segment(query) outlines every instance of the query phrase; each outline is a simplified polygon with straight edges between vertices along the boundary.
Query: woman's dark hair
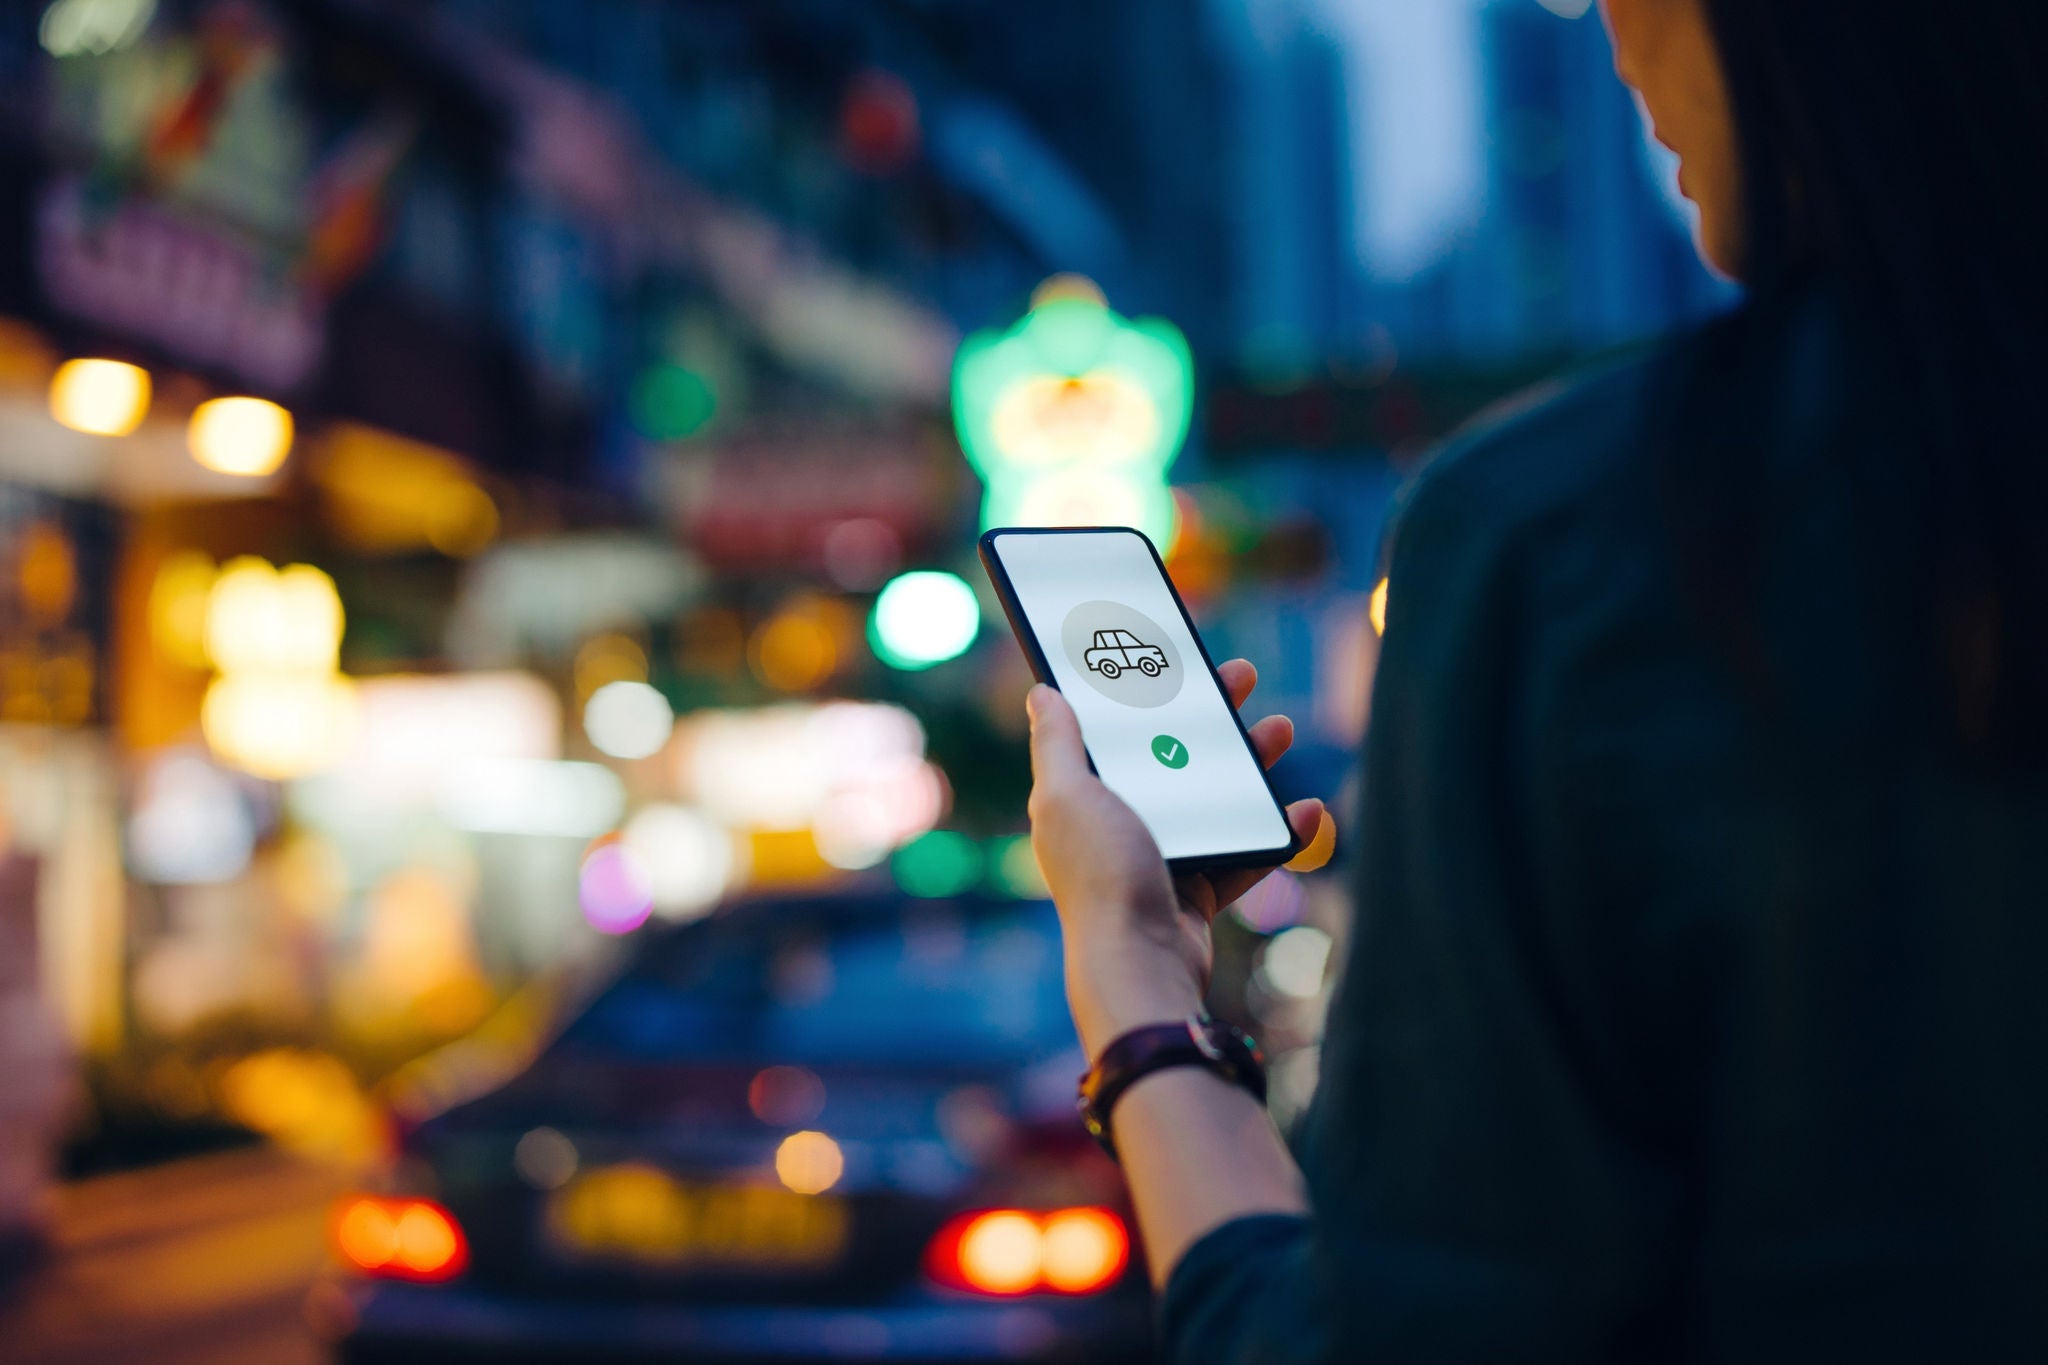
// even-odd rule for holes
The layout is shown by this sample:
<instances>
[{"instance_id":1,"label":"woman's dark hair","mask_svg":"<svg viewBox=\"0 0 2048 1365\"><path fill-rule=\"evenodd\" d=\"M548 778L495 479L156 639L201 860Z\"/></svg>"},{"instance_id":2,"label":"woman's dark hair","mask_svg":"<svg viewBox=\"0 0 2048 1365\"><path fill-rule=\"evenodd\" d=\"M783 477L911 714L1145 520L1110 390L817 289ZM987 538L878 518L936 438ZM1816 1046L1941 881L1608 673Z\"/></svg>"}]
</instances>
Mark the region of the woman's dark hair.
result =
<instances>
[{"instance_id":1,"label":"woman's dark hair","mask_svg":"<svg viewBox=\"0 0 2048 1365\"><path fill-rule=\"evenodd\" d=\"M1729 388L1766 393L1783 375L1755 372L1782 362L1760 339L1782 328L1792 300L1816 285L1838 301L1854 359L1830 400L1882 416L1862 426L1895 455L1861 471L1910 482L1926 528L1919 573L1918 635L1962 747L1999 764L2048 769L2048 444L2041 422L2048 359L2048 0L1705 0L1733 101L1744 186L1746 307L1701 340L1694 401L1671 434L1691 475L1711 479L1716 491L1694 515L1725 559L1754 554L1760 531L1747 521L1740 452L1757 444L1753 416L1724 401ZM1702 596L1727 622L1754 616L1757 569L1715 569Z\"/></svg>"}]
</instances>

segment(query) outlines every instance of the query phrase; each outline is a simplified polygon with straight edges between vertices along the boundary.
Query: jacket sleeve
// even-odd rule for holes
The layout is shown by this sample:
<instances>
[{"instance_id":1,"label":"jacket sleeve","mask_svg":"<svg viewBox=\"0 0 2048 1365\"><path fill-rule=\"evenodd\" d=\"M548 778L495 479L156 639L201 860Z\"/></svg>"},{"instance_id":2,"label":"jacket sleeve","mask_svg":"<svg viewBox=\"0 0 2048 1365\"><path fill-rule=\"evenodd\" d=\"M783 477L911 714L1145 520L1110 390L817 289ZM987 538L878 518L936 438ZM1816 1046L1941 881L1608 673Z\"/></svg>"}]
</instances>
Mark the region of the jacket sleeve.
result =
<instances>
[{"instance_id":1,"label":"jacket sleeve","mask_svg":"<svg viewBox=\"0 0 2048 1365\"><path fill-rule=\"evenodd\" d=\"M1615 954L1543 888L1544 853L1530 844L1548 822L1528 817L1517 767L1531 676L1545 668L1543 637L1530 628L1515 535L1454 481L1424 478L1401 515L1394 544L1386 632L1374 692L1359 843L1359 913L1329 1015L1317 1095L1300 1143L1313 1208L1310 1218L1252 1217L1221 1226L1196 1243L1175 1267L1161 1305L1167 1359L1187 1365L1288 1365L1292 1362L1579 1362L1664 1353L1657 1335L1671 1319L1680 1181L1618 1124L1586 1000Z\"/></svg>"}]
</instances>

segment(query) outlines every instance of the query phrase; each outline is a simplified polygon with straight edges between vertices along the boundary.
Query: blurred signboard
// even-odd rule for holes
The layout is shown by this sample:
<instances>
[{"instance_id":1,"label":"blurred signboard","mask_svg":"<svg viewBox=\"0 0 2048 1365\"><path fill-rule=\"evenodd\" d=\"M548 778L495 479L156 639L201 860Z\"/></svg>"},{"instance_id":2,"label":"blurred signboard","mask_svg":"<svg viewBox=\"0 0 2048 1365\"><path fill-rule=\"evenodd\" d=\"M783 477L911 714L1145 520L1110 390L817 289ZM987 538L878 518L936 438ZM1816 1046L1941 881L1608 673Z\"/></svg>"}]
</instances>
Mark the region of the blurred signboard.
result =
<instances>
[{"instance_id":1,"label":"blurred signboard","mask_svg":"<svg viewBox=\"0 0 2048 1365\"><path fill-rule=\"evenodd\" d=\"M316 371L324 347L323 305L301 277L310 214L312 124L278 36L261 10L217 5L183 23L158 23L131 46L107 55L58 57L41 86L52 173L36 194L34 236L35 284L56 313L272 392L295 390Z\"/></svg>"},{"instance_id":2,"label":"blurred signboard","mask_svg":"<svg viewBox=\"0 0 2048 1365\"><path fill-rule=\"evenodd\" d=\"M825 559L828 537L838 525L855 522L886 529L903 548L926 542L941 525L958 488L947 460L926 435L909 428L899 430L762 434L734 438L709 450L675 456L662 472L676 526L689 549L710 567L729 570L815 571Z\"/></svg>"},{"instance_id":3,"label":"blurred signboard","mask_svg":"<svg viewBox=\"0 0 2048 1365\"><path fill-rule=\"evenodd\" d=\"M1170 322L1156 318L1125 319L1108 308L1092 281L1058 276L1041 286L1026 317L1008 330L976 332L963 343L954 367L953 410L961 445L986 486L981 525L1133 525L1162 545L1170 543L1175 512L1166 476L1186 437L1192 404L1193 366L1186 339Z\"/></svg>"},{"instance_id":4,"label":"blurred signboard","mask_svg":"<svg viewBox=\"0 0 2048 1365\"><path fill-rule=\"evenodd\" d=\"M290 391L303 383L320 363L324 342L323 310L318 301L249 245L191 222L167 209L134 199L93 218L81 179L65 176L46 188L37 209L36 273L48 301L59 310L132 339L161 348L192 363L233 373L268 391Z\"/></svg>"}]
</instances>

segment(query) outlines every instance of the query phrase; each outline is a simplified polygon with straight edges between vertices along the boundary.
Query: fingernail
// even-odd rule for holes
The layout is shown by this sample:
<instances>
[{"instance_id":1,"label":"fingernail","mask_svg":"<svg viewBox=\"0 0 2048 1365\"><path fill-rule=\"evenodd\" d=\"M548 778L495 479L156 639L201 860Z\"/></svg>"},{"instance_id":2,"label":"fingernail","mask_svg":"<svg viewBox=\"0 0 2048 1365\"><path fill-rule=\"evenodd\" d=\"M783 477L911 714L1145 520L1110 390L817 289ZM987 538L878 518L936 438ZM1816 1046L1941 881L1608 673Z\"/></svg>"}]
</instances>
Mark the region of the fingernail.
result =
<instances>
[{"instance_id":1,"label":"fingernail","mask_svg":"<svg viewBox=\"0 0 2048 1365\"><path fill-rule=\"evenodd\" d=\"M1039 719L1041 693L1046 690L1044 684L1036 684L1027 692L1026 703L1027 716L1034 725Z\"/></svg>"}]
</instances>

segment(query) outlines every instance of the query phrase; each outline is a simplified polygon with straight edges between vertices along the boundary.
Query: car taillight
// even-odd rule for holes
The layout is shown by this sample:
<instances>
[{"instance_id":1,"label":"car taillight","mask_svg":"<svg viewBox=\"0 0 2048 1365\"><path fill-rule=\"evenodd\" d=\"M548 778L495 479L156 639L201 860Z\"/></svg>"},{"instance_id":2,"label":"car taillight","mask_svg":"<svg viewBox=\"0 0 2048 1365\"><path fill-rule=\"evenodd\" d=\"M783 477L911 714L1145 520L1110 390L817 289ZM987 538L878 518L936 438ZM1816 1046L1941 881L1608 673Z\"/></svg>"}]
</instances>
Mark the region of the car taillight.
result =
<instances>
[{"instance_id":1,"label":"car taillight","mask_svg":"<svg viewBox=\"0 0 2048 1365\"><path fill-rule=\"evenodd\" d=\"M1129 1240L1123 1220L1105 1208L1084 1207L1050 1211L988 1210L953 1219L933 1240L926 1257L927 1274L943 1285L985 1294L1009 1296L1043 1290L1076 1295L1100 1292L1115 1282L1128 1264Z\"/></svg>"},{"instance_id":2,"label":"car taillight","mask_svg":"<svg viewBox=\"0 0 2048 1365\"><path fill-rule=\"evenodd\" d=\"M371 1275L430 1282L450 1279L466 1268L469 1253L466 1238L456 1218L446 1209L434 1202L418 1198L353 1196L338 1203L332 1219L332 1239L338 1255L351 1266Z\"/></svg>"}]
</instances>

